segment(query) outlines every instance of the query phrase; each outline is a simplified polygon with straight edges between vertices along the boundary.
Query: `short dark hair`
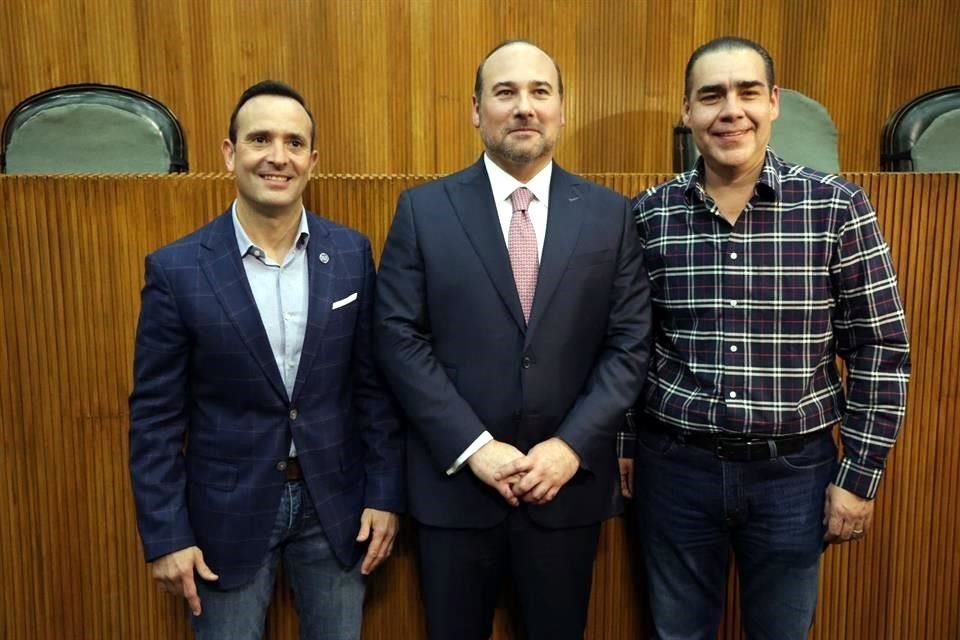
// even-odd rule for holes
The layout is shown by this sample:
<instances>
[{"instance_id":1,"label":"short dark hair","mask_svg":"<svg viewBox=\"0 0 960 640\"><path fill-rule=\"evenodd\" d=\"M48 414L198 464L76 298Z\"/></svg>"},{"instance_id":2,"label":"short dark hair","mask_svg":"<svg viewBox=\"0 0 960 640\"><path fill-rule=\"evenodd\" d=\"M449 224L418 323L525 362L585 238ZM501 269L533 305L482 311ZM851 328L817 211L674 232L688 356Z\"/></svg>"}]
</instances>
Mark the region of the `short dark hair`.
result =
<instances>
[{"instance_id":1,"label":"short dark hair","mask_svg":"<svg viewBox=\"0 0 960 640\"><path fill-rule=\"evenodd\" d=\"M768 51L758 43L744 38L729 36L724 36L710 41L697 48L690 57L687 63L685 71L685 96L689 97L693 89L692 84L692 71L695 64L703 55L720 51L751 50L758 54L762 59L764 64L768 89L772 90L775 84L774 64Z\"/></svg>"},{"instance_id":2,"label":"short dark hair","mask_svg":"<svg viewBox=\"0 0 960 640\"><path fill-rule=\"evenodd\" d=\"M558 84L557 91L562 99L564 91L561 70L555 59L534 43L530 41L522 39L511 39L500 43L487 53L477 68L475 76L474 94L478 103L481 99L483 88L482 72L486 62L497 51L505 47L516 44L525 44L536 48L543 52L553 63L557 73L558 79Z\"/></svg>"},{"instance_id":3,"label":"short dark hair","mask_svg":"<svg viewBox=\"0 0 960 640\"><path fill-rule=\"evenodd\" d=\"M236 121L238 113L245 103L255 97L263 95L271 95L291 98L300 104L304 109L309 117L311 125L310 142L311 150L314 146L316 125L314 118L304 99L298 92L288 85L278 81L270 80L264 80L249 87L242 93L230 117L228 136L231 143L236 144L237 138L237 128Z\"/></svg>"}]
</instances>

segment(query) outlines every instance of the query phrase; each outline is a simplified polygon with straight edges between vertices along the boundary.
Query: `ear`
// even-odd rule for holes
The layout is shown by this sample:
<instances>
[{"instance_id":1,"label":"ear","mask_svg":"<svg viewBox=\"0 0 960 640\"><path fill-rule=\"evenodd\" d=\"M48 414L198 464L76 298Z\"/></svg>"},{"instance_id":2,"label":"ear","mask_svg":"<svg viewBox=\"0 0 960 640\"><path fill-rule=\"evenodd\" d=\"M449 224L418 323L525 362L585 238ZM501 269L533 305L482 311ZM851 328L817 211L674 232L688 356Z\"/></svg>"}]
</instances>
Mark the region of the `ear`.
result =
<instances>
[{"instance_id":1,"label":"ear","mask_svg":"<svg viewBox=\"0 0 960 640\"><path fill-rule=\"evenodd\" d=\"M229 172L234 172L235 150L234 144L227 138L223 140L221 147L221 151L223 155L226 167Z\"/></svg>"},{"instance_id":2,"label":"ear","mask_svg":"<svg viewBox=\"0 0 960 640\"><path fill-rule=\"evenodd\" d=\"M682 103L682 121L685 126L689 126L688 122L690 113L690 102L688 97L684 96Z\"/></svg>"},{"instance_id":3,"label":"ear","mask_svg":"<svg viewBox=\"0 0 960 640\"><path fill-rule=\"evenodd\" d=\"M779 98L779 87L776 85L774 85L770 93L771 113L771 121L776 120L779 115L779 109L780 105Z\"/></svg>"},{"instance_id":4,"label":"ear","mask_svg":"<svg viewBox=\"0 0 960 640\"><path fill-rule=\"evenodd\" d=\"M472 110L471 117L472 123L475 128L479 128L480 124L480 117L479 112L480 104L475 94L471 99L472 101Z\"/></svg>"},{"instance_id":5,"label":"ear","mask_svg":"<svg viewBox=\"0 0 960 640\"><path fill-rule=\"evenodd\" d=\"M310 161L309 165L308 174L312 174L313 171L318 161L319 155L318 151L315 147L310 154Z\"/></svg>"}]
</instances>

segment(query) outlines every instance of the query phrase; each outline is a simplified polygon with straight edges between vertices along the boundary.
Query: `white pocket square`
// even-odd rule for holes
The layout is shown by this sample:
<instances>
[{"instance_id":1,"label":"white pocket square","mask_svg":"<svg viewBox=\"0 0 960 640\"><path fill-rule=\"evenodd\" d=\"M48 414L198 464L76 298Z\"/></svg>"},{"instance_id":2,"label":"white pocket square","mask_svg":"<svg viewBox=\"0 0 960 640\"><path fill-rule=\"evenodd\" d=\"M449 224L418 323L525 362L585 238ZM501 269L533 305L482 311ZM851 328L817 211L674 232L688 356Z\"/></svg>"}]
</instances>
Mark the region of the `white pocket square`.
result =
<instances>
[{"instance_id":1,"label":"white pocket square","mask_svg":"<svg viewBox=\"0 0 960 640\"><path fill-rule=\"evenodd\" d=\"M333 302L332 305L331 310L335 310L356 301L358 296L357 292L355 292L342 299Z\"/></svg>"}]
</instances>

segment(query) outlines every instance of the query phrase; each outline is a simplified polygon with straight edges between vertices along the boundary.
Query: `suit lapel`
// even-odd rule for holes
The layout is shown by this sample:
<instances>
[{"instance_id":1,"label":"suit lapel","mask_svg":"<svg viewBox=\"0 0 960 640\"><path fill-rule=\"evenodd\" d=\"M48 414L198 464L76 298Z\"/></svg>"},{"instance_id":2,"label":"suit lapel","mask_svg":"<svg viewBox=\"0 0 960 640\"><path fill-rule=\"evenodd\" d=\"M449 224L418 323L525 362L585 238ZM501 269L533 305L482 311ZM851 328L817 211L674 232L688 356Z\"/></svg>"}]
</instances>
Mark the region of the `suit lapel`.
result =
<instances>
[{"instance_id":1,"label":"suit lapel","mask_svg":"<svg viewBox=\"0 0 960 640\"><path fill-rule=\"evenodd\" d=\"M463 173L458 181L452 181L447 187L452 205L471 243L503 302L520 328L525 331L526 327L510 264L509 257L487 175L482 160Z\"/></svg>"},{"instance_id":2,"label":"suit lapel","mask_svg":"<svg viewBox=\"0 0 960 640\"><path fill-rule=\"evenodd\" d=\"M550 194L547 225L537 283L528 330L528 335L532 334L554 295L578 240L582 221L582 211L583 201L577 178L561 169L555 163L551 180Z\"/></svg>"},{"instance_id":3,"label":"suit lapel","mask_svg":"<svg viewBox=\"0 0 960 640\"><path fill-rule=\"evenodd\" d=\"M296 399L313 368L313 363L318 353L330 315L332 302L331 290L335 274L345 266L340 263L340 258L327 227L320 219L307 212L310 237L307 247L307 261L309 284L309 305L306 330L292 399Z\"/></svg>"},{"instance_id":4,"label":"suit lapel","mask_svg":"<svg viewBox=\"0 0 960 640\"><path fill-rule=\"evenodd\" d=\"M231 212L229 209L212 223L202 243L204 250L199 254L200 265L217 299L235 327L269 382L282 397L286 397L286 392L257 307L244 270L236 239Z\"/></svg>"}]
</instances>

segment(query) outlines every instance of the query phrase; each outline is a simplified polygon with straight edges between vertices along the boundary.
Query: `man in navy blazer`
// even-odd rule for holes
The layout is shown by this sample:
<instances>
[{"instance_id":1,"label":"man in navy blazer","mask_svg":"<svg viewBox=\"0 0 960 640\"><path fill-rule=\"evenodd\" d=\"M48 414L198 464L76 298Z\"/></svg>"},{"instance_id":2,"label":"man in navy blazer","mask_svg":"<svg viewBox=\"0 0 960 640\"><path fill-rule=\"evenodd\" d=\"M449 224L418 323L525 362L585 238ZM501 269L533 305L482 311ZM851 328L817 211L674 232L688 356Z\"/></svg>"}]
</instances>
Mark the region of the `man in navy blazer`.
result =
<instances>
[{"instance_id":1,"label":"man in navy blazer","mask_svg":"<svg viewBox=\"0 0 960 640\"><path fill-rule=\"evenodd\" d=\"M237 198L229 209L206 226L148 256L135 351L130 434L130 467L142 545L159 587L187 598L198 638L260 639L278 564L282 560L294 594L303 638L359 638L364 579L391 551L398 524L396 513L405 507L402 474L403 443L392 404L374 364L372 324L375 275L369 242L363 235L305 211L301 197L317 159L313 119L299 94L284 84L267 81L250 87L239 99L223 149L227 168L235 174Z\"/></svg>"},{"instance_id":2,"label":"man in navy blazer","mask_svg":"<svg viewBox=\"0 0 960 640\"><path fill-rule=\"evenodd\" d=\"M378 355L397 398L408 416L407 469L410 509L417 523L421 584L430 639L488 639L500 584L506 574L513 580L526 639L583 638L601 521L621 511L614 438L626 410L633 404L645 373L650 319L647 281L628 203L622 196L564 171L552 162L552 150L564 121L560 70L546 53L526 41L509 41L492 50L477 70L472 124L478 128L486 151L478 162L459 173L402 193L381 259L376 315Z\"/></svg>"}]
</instances>

